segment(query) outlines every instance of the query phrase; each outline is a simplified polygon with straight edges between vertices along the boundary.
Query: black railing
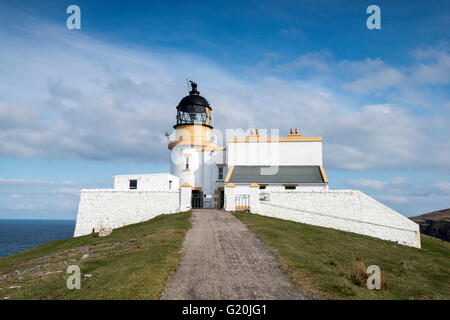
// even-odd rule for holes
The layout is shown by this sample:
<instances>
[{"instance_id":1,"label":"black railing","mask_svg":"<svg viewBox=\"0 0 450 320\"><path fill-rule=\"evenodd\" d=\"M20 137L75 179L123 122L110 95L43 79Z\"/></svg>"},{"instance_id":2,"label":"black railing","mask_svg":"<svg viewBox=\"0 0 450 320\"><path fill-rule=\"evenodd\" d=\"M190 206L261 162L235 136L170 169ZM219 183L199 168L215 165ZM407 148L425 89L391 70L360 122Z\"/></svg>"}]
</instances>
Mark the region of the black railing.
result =
<instances>
[{"instance_id":1,"label":"black railing","mask_svg":"<svg viewBox=\"0 0 450 320\"><path fill-rule=\"evenodd\" d=\"M205 113L189 113L181 111L178 111L177 118L176 116L177 124L178 125L190 124L211 125L211 116L208 120L208 115Z\"/></svg>"}]
</instances>

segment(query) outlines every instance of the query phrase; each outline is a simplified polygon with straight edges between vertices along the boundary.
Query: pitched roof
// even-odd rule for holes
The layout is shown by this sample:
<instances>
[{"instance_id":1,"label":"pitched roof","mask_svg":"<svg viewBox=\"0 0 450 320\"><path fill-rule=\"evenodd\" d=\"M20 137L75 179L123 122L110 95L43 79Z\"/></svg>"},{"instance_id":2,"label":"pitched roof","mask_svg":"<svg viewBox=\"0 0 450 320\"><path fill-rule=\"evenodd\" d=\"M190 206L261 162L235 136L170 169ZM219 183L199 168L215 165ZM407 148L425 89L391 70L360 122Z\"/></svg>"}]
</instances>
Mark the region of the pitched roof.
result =
<instances>
[{"instance_id":1,"label":"pitched roof","mask_svg":"<svg viewBox=\"0 0 450 320\"><path fill-rule=\"evenodd\" d=\"M325 181L320 169L320 166L308 165L296 166L285 165L281 166L275 167L265 166L234 166L234 167L228 181L234 183L260 183L264 184L277 183L324 183Z\"/></svg>"}]
</instances>

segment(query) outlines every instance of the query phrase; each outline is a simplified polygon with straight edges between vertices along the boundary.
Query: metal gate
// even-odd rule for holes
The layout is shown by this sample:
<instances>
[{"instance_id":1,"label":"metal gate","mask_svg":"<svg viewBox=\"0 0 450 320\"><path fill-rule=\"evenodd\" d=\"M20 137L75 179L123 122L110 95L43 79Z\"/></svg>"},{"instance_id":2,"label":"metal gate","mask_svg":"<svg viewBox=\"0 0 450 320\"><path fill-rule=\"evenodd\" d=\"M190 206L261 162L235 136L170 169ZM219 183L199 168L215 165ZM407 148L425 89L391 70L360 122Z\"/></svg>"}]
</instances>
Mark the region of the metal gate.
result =
<instances>
[{"instance_id":1,"label":"metal gate","mask_svg":"<svg viewBox=\"0 0 450 320\"><path fill-rule=\"evenodd\" d=\"M225 199L224 194L224 190L221 190L220 193L220 208L224 208L225 201L224 197Z\"/></svg>"},{"instance_id":2,"label":"metal gate","mask_svg":"<svg viewBox=\"0 0 450 320\"><path fill-rule=\"evenodd\" d=\"M203 208L203 199L202 192L197 190L193 190L192 192L191 203L191 207L194 208Z\"/></svg>"},{"instance_id":3,"label":"metal gate","mask_svg":"<svg viewBox=\"0 0 450 320\"><path fill-rule=\"evenodd\" d=\"M236 194L235 200L236 210L249 210L249 200L250 196L247 194L238 194L237 196Z\"/></svg>"}]
</instances>

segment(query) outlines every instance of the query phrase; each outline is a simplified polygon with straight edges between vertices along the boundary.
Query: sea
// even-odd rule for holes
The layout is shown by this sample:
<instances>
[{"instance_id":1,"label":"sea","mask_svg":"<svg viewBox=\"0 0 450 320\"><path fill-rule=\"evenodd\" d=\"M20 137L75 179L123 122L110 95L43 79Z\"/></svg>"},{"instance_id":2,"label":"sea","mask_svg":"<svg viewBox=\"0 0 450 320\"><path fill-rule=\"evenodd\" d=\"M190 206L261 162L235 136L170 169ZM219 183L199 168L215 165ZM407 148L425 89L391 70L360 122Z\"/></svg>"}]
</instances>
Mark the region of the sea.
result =
<instances>
[{"instance_id":1,"label":"sea","mask_svg":"<svg viewBox=\"0 0 450 320\"><path fill-rule=\"evenodd\" d=\"M73 237L76 221L74 220L20 220L0 219L0 257L8 256L36 246L43 243L55 240L64 239Z\"/></svg>"}]
</instances>

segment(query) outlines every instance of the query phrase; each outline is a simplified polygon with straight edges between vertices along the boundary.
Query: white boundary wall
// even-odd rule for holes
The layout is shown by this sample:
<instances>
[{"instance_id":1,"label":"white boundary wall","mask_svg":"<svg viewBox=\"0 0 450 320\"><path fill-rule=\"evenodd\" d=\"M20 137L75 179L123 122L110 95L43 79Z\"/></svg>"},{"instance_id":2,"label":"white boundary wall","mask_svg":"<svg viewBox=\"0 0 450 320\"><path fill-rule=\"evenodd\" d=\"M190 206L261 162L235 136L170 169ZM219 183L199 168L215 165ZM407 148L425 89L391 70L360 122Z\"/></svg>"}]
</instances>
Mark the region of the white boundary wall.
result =
<instances>
[{"instance_id":1,"label":"white boundary wall","mask_svg":"<svg viewBox=\"0 0 450 320\"><path fill-rule=\"evenodd\" d=\"M96 233L101 228L116 228L149 220L161 214L167 214L179 212L180 204L180 191L123 190L105 189L83 189L81 193L74 237L90 234L94 228Z\"/></svg>"},{"instance_id":2,"label":"white boundary wall","mask_svg":"<svg viewBox=\"0 0 450 320\"><path fill-rule=\"evenodd\" d=\"M129 185L131 179L137 180L137 190L156 191L169 191L171 190L175 191L179 189L180 182L178 177L168 173L159 173L157 174L144 174L122 175L118 175L114 176L114 190L130 190Z\"/></svg>"},{"instance_id":3,"label":"white boundary wall","mask_svg":"<svg viewBox=\"0 0 450 320\"><path fill-rule=\"evenodd\" d=\"M256 208L250 208L251 212L267 216L346 231L370 236L399 243L405 245L420 248L420 236L419 225L402 215L363 193L356 190L303 191L271 191L269 201L260 201L256 204Z\"/></svg>"}]
</instances>

